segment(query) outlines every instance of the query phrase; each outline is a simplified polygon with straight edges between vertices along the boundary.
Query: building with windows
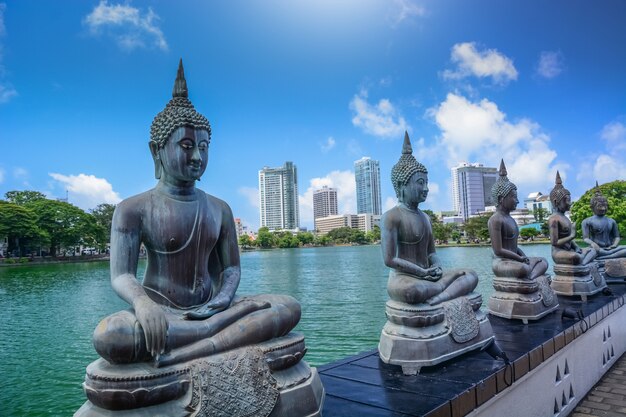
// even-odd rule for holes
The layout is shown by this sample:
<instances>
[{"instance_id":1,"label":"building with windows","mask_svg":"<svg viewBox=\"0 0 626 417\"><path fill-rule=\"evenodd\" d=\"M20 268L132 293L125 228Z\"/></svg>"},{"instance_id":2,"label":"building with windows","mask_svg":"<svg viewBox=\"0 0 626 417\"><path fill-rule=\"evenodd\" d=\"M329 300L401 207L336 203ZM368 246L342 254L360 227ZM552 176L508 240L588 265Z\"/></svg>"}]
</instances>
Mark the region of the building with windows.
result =
<instances>
[{"instance_id":1,"label":"building with windows","mask_svg":"<svg viewBox=\"0 0 626 417\"><path fill-rule=\"evenodd\" d=\"M496 206L491 195L491 189L498 176L497 168L486 167L479 163L474 163L470 164L464 162L451 169L452 177L452 190L454 211L461 217L466 220L471 216L485 210L485 206Z\"/></svg>"},{"instance_id":2,"label":"building with windows","mask_svg":"<svg viewBox=\"0 0 626 417\"><path fill-rule=\"evenodd\" d=\"M352 214L334 215L316 219L316 231L320 234L326 234L332 230L344 227L349 227L354 229L358 229L366 233L372 230L376 226L380 226L381 215L374 215L370 213L364 213L362 214Z\"/></svg>"},{"instance_id":3,"label":"building with windows","mask_svg":"<svg viewBox=\"0 0 626 417\"><path fill-rule=\"evenodd\" d=\"M379 162L368 157L364 157L354 162L357 203L357 214L368 213L378 215L382 214L382 205L380 181L380 171Z\"/></svg>"},{"instance_id":4,"label":"building with windows","mask_svg":"<svg viewBox=\"0 0 626 417\"><path fill-rule=\"evenodd\" d=\"M546 211L544 214L550 215L553 210L549 195L544 195L540 192L535 192L529 194L527 198L524 199L524 204L528 211L532 213L538 209L545 209Z\"/></svg>"},{"instance_id":5,"label":"building with windows","mask_svg":"<svg viewBox=\"0 0 626 417\"><path fill-rule=\"evenodd\" d=\"M267 227L271 230L294 230L299 228L299 210L298 197L297 170L296 166L293 162L287 161L282 167L274 168L264 167L259 173L260 227Z\"/></svg>"},{"instance_id":6,"label":"building with windows","mask_svg":"<svg viewBox=\"0 0 626 417\"><path fill-rule=\"evenodd\" d=\"M337 215L338 211L337 190L323 185L324 188L314 191L313 198L314 222L319 218ZM314 228L317 229L317 225L315 224Z\"/></svg>"}]
</instances>

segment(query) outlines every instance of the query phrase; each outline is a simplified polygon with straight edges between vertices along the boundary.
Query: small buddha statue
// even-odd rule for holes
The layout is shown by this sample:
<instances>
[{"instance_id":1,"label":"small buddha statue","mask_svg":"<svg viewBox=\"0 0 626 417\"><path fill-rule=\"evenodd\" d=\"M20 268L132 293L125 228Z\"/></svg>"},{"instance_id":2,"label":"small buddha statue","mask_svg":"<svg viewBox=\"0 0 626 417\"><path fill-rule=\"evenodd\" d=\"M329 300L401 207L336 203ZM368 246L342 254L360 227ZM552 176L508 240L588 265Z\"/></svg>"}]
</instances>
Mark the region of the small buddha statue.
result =
<instances>
[{"instance_id":1,"label":"small buddha statue","mask_svg":"<svg viewBox=\"0 0 626 417\"><path fill-rule=\"evenodd\" d=\"M500 166L498 179L492 187L492 195L496 205L496 211L489 219L488 226L493 252L492 270L495 276L493 284L496 291L491 296L488 303L491 314L511 319L521 319L525 324L530 320L536 320L555 310L558 306L557 298L550 287L550 278L546 273L549 263L542 257L527 257L518 244L519 229L515 221L510 214L518 206L517 186L508 179L505 165L502 159Z\"/></svg>"},{"instance_id":2,"label":"small buddha statue","mask_svg":"<svg viewBox=\"0 0 626 417\"><path fill-rule=\"evenodd\" d=\"M379 347L380 358L387 363L402 365L404 373L414 374L423 366L429 366L473 348L481 347L490 342L493 336L489 323L479 309L482 302L481 296L473 291L478 283L478 275L473 270L460 268L444 271L435 250L435 244L429 217L419 209L419 204L425 201L428 193L428 172L425 166L417 161L413 155L409 136L406 132L400 160L392 169L391 178L398 200L397 206L384 213L381 222L381 242L384 264L391 268L387 288L390 297L386 309L388 321L383 330ZM452 317L451 310L463 312L454 316L466 321L467 326L457 325ZM451 338L444 338L445 343L438 345L435 336L451 332ZM453 332L461 327L471 330L466 334L460 335Z\"/></svg>"},{"instance_id":3,"label":"small buddha statue","mask_svg":"<svg viewBox=\"0 0 626 417\"><path fill-rule=\"evenodd\" d=\"M211 130L208 120L196 111L190 100L181 59L171 101L153 120L149 145L158 182L153 189L122 201L114 212L111 234L111 280L114 291L132 307L102 320L95 330L93 338L94 347L102 358L88 366L85 388L89 402L84 406L112 410L159 406L151 415L187 415L191 411L204 415L213 415L211 409L220 409L228 415L239 415L243 407L255 415L267 415L277 403L281 385L309 385L306 389L318 397L323 390L316 373L300 360L305 351L303 336L289 333L300 320L300 305L292 296L267 294L241 297L235 295L240 281L240 261L233 216L227 203L195 187L207 167ZM147 267L142 281L136 275L141 244L147 251ZM282 416L293 415L289 398L280 398L284 411L273 411ZM292 367L296 380L281 380L275 372ZM212 394L216 390L225 394L221 399ZM314 399L308 406L321 405ZM301 410L308 414L319 410Z\"/></svg>"},{"instance_id":4,"label":"small buddha statue","mask_svg":"<svg viewBox=\"0 0 626 417\"><path fill-rule=\"evenodd\" d=\"M596 188L590 203L594 215L583 220L582 225L582 232L584 241L590 245L598 254L596 260L601 271L608 282L623 282L626 277L626 246L619 246L620 238L619 230L615 220L606 216L608 208L608 201L599 188L597 181Z\"/></svg>"},{"instance_id":5,"label":"small buddha statue","mask_svg":"<svg viewBox=\"0 0 626 417\"><path fill-rule=\"evenodd\" d=\"M563 186L559 171L557 171L555 185L550 194L550 198L554 212L548 219L548 223L552 248L552 256L554 263L554 278L551 285L557 294L571 296L581 296L582 300L586 301L588 295L592 295L603 290L606 286L604 279L598 271L597 263L593 262L597 255L597 251L593 248L580 248L574 240L576 235L576 227L565 214L571 208L571 193Z\"/></svg>"},{"instance_id":6,"label":"small buddha statue","mask_svg":"<svg viewBox=\"0 0 626 417\"><path fill-rule=\"evenodd\" d=\"M556 264L576 265L586 265L593 261L597 255L596 249L590 248L581 249L574 240L576 235L576 227L565 214L571 208L571 193L567 189L563 187L560 174L557 170L555 185L550 194L550 199L553 206L554 213L548 219L548 223L552 248L552 255L553 259Z\"/></svg>"}]
</instances>

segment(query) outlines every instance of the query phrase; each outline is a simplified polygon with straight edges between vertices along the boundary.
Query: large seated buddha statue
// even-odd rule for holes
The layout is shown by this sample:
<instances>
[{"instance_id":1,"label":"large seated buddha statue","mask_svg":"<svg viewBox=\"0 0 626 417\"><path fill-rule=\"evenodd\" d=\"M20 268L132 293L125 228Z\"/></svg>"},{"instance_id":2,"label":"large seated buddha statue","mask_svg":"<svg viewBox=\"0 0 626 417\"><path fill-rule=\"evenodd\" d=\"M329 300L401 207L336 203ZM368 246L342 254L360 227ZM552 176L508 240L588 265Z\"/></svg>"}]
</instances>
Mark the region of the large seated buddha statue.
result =
<instances>
[{"instance_id":1,"label":"large seated buddha statue","mask_svg":"<svg viewBox=\"0 0 626 417\"><path fill-rule=\"evenodd\" d=\"M525 324L530 320L537 320L558 308L558 300L550 286L550 276L546 273L548 266L546 259L539 257L527 257L518 244L519 229L515 221L510 214L518 206L517 186L508 179L506 168L502 159L499 171L499 177L492 187L492 194L496 207L496 212L489 218L488 225L492 248L494 253L492 267L495 277L493 283L495 291L487 302L491 314L510 319L521 319Z\"/></svg>"},{"instance_id":2,"label":"large seated buddha statue","mask_svg":"<svg viewBox=\"0 0 626 417\"><path fill-rule=\"evenodd\" d=\"M571 208L571 194L563 185L559 172L557 170L555 185L550 194L550 199L554 210L548 221L554 266L554 278L551 285L557 294L569 296L580 296L584 302L588 295L593 295L603 290L607 285L598 270L597 265L594 260L598 254L594 248L581 248L575 243L576 227L565 214Z\"/></svg>"},{"instance_id":3,"label":"large seated buddha statue","mask_svg":"<svg viewBox=\"0 0 626 417\"><path fill-rule=\"evenodd\" d=\"M594 215L583 220L582 225L582 232L584 241L590 245L598 254L596 259L600 271L603 275L608 283L624 283L626 276L626 246L619 246L620 238L619 230L615 220L606 216L609 207L607 198L602 193L596 181L596 188L590 203Z\"/></svg>"},{"instance_id":4,"label":"large seated buddha statue","mask_svg":"<svg viewBox=\"0 0 626 417\"><path fill-rule=\"evenodd\" d=\"M390 299L386 304L387 321L382 331L379 346L380 358L387 363L401 366L404 374L415 374L424 366L432 366L468 351L485 347L494 340L490 323L480 308L482 301L481 295L474 291L478 283L478 275L471 269L461 269L443 270L437 255L429 216L417 207L425 200L428 193L428 173L426 167L414 159L409 136L405 133L402 155L392 170L391 176L394 189L398 198L397 206L384 213L381 222L381 237L384 262L390 269L387 288Z\"/></svg>"},{"instance_id":5,"label":"large seated buddha statue","mask_svg":"<svg viewBox=\"0 0 626 417\"><path fill-rule=\"evenodd\" d=\"M318 416L324 391L317 372L301 360L306 350L302 335L291 332L301 316L300 304L290 296L269 294L239 297L236 293L240 280L240 261L233 216L229 207L225 202L198 189L195 185L206 169L211 131L208 120L196 111L189 99L181 59L171 101L153 120L149 147L154 161L157 184L153 189L122 201L116 208L112 221L110 265L112 288L131 307L103 319L94 331L93 344L101 358L88 366L84 386L88 400L75 416ZM136 277L141 244L147 251L147 265L143 278Z\"/></svg>"}]
</instances>

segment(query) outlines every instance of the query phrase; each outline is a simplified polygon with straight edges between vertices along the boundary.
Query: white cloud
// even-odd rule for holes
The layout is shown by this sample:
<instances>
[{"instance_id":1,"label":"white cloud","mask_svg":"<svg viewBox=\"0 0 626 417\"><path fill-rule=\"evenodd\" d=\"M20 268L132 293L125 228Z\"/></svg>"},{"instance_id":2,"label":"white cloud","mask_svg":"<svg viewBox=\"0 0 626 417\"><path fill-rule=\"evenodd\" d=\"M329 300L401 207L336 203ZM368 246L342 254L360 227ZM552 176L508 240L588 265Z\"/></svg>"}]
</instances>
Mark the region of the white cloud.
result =
<instances>
[{"instance_id":1,"label":"white cloud","mask_svg":"<svg viewBox=\"0 0 626 417\"><path fill-rule=\"evenodd\" d=\"M4 182L4 178L5 172L3 168L0 168L0 184Z\"/></svg>"},{"instance_id":2,"label":"white cloud","mask_svg":"<svg viewBox=\"0 0 626 417\"><path fill-rule=\"evenodd\" d=\"M405 120L399 113L389 99L383 98L375 105L370 104L367 100L367 91L362 91L354 96L349 106L353 112L354 116L352 120L353 125L360 128L366 133L383 138L396 138L401 137L405 130L409 129L408 125Z\"/></svg>"},{"instance_id":3,"label":"white cloud","mask_svg":"<svg viewBox=\"0 0 626 417\"><path fill-rule=\"evenodd\" d=\"M326 142L321 145L321 151L324 153L326 153L333 149L335 147L336 143L335 139L332 137L328 137L326 141Z\"/></svg>"},{"instance_id":4,"label":"white cloud","mask_svg":"<svg viewBox=\"0 0 626 417\"><path fill-rule=\"evenodd\" d=\"M13 176L17 179L24 179L28 177L28 171L25 169L21 167L15 167L13 171Z\"/></svg>"},{"instance_id":5,"label":"white cloud","mask_svg":"<svg viewBox=\"0 0 626 417\"><path fill-rule=\"evenodd\" d=\"M591 162L584 162L580 167L577 179L590 185L596 180L601 183L613 181L619 179L621 180L626 179L626 157L624 151L626 151L626 126L620 122L610 122L603 127L599 135L605 142L605 149L598 155L594 156ZM592 174L593 178L588 177Z\"/></svg>"},{"instance_id":6,"label":"white cloud","mask_svg":"<svg viewBox=\"0 0 626 417\"><path fill-rule=\"evenodd\" d=\"M57 173L49 173L50 177L59 182L69 192L70 202L84 209L90 209L95 207L99 204L103 203L118 204L121 200L119 194L113 190L112 186L105 178L98 178L93 175L80 174L76 175L65 175Z\"/></svg>"},{"instance_id":7,"label":"white cloud","mask_svg":"<svg viewBox=\"0 0 626 417\"><path fill-rule=\"evenodd\" d=\"M452 62L457 64L456 70L445 70L442 76L446 79L460 79L471 76L475 76L479 78L485 78L490 77L495 84L505 84L512 80L516 80L518 76L518 72L514 66L512 60L494 49L490 49L478 51L474 42L457 43L452 47L451 56Z\"/></svg>"},{"instance_id":8,"label":"white cloud","mask_svg":"<svg viewBox=\"0 0 626 417\"><path fill-rule=\"evenodd\" d=\"M238 187L238 193L246 198L250 206L254 207L258 209L260 206L259 195L258 188L248 187Z\"/></svg>"},{"instance_id":9,"label":"white cloud","mask_svg":"<svg viewBox=\"0 0 626 417\"><path fill-rule=\"evenodd\" d=\"M424 16L426 12L425 8L421 6L416 4L410 0L393 0L392 12L390 16L393 26L395 26L406 20L410 19L414 17L419 17Z\"/></svg>"},{"instance_id":10,"label":"white cloud","mask_svg":"<svg viewBox=\"0 0 626 417\"><path fill-rule=\"evenodd\" d=\"M163 33L156 23L160 19L149 7L147 12L142 14L140 10L129 5L115 4L109 5L106 0L101 0L91 13L85 17L84 24L88 27L92 34L97 35L104 31L108 35L114 38L120 47L125 50L130 51L142 47L150 46L158 48L164 51L168 51L168 45Z\"/></svg>"},{"instance_id":11,"label":"white cloud","mask_svg":"<svg viewBox=\"0 0 626 417\"><path fill-rule=\"evenodd\" d=\"M626 179L626 161L623 157L615 155L602 154L596 158L593 168L594 179L600 183L610 182L619 179L623 180Z\"/></svg>"},{"instance_id":12,"label":"white cloud","mask_svg":"<svg viewBox=\"0 0 626 417\"><path fill-rule=\"evenodd\" d=\"M601 138L607 142L607 146L614 152L626 150L626 126L620 122L611 122L604 126L600 134Z\"/></svg>"},{"instance_id":13,"label":"white cloud","mask_svg":"<svg viewBox=\"0 0 626 417\"><path fill-rule=\"evenodd\" d=\"M345 171L333 171L323 177L312 178L306 191L299 198L300 217L301 223L313 223L313 195L314 191L320 189L324 186L337 189L338 208L339 214L356 214L356 188L354 174L352 171Z\"/></svg>"},{"instance_id":14,"label":"white cloud","mask_svg":"<svg viewBox=\"0 0 626 417\"><path fill-rule=\"evenodd\" d=\"M563 70L564 65L564 61L563 56L561 52L547 51L543 51L540 55L536 70L538 75L542 77L550 79L558 76Z\"/></svg>"},{"instance_id":15,"label":"white cloud","mask_svg":"<svg viewBox=\"0 0 626 417\"><path fill-rule=\"evenodd\" d=\"M447 158L448 167L456 166L460 161L477 161L487 164L496 164L504 158L510 177L519 185L543 189L548 185L557 167L556 161L557 153L549 147L549 137L542 132L538 124L528 119L521 119L515 122L509 121L505 113L499 110L496 104L486 99L476 102L472 102L462 96L449 93L445 101L435 108L429 111L442 133L437 146L442 146ZM564 172L568 165L558 165Z\"/></svg>"}]
</instances>

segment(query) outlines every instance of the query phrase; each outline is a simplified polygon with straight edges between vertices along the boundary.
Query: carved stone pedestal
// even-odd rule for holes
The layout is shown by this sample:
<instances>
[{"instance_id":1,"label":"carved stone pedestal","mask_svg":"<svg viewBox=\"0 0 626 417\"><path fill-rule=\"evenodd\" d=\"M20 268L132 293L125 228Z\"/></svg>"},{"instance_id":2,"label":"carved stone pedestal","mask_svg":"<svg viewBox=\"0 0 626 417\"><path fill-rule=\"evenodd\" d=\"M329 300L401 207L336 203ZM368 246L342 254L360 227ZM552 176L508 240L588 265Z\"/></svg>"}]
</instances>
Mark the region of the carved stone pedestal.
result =
<instances>
[{"instance_id":1,"label":"carved stone pedestal","mask_svg":"<svg viewBox=\"0 0 626 417\"><path fill-rule=\"evenodd\" d=\"M458 298L435 306L424 304L413 305L389 300L386 306L387 322L382 331L379 346L379 357L386 363L401 366L405 375L416 375L423 366L432 366L472 350L483 348L491 343L494 338L491 325L486 316L480 309L482 298L479 293L472 293L467 296Z\"/></svg>"},{"instance_id":2,"label":"carved stone pedestal","mask_svg":"<svg viewBox=\"0 0 626 417\"><path fill-rule=\"evenodd\" d=\"M606 286L606 282L598 270L596 262L593 262L587 265L574 265L554 264L554 277L552 281L551 286L558 295L571 296L580 296L583 301L586 301L587 296L595 294L603 290Z\"/></svg>"},{"instance_id":3,"label":"carved stone pedestal","mask_svg":"<svg viewBox=\"0 0 626 417\"><path fill-rule=\"evenodd\" d=\"M316 370L301 360L306 350L303 336L291 333L286 336L253 346L234 350L180 364L157 369L149 363L122 365L112 365L100 358L88 366L84 386L88 401L75 413L74 417L188 417L242 417L246 416L273 417L303 416L312 417L320 416L324 397L324 390Z\"/></svg>"},{"instance_id":4,"label":"carved stone pedestal","mask_svg":"<svg viewBox=\"0 0 626 417\"><path fill-rule=\"evenodd\" d=\"M619 283L623 284L626 283L626 259L622 258L618 259L608 259L604 260L600 259L595 259L598 266L598 270L605 280L607 284L615 284Z\"/></svg>"},{"instance_id":5,"label":"carved stone pedestal","mask_svg":"<svg viewBox=\"0 0 626 417\"><path fill-rule=\"evenodd\" d=\"M537 320L554 311L559 307L558 300L556 295L550 286L550 275L542 275L533 280L503 277L495 277L493 283L495 291L488 300L488 305L489 313L493 315L509 319L520 319L526 324L531 320Z\"/></svg>"}]
</instances>

